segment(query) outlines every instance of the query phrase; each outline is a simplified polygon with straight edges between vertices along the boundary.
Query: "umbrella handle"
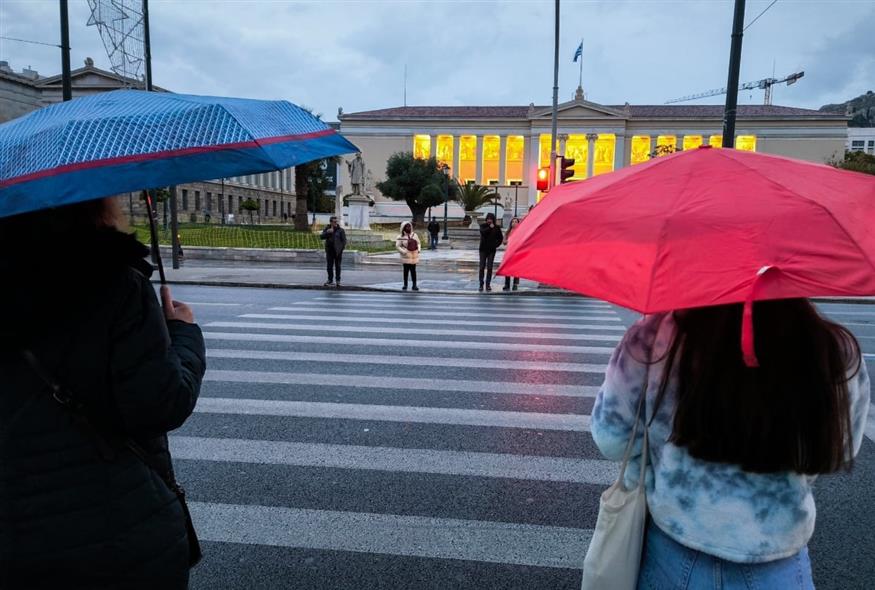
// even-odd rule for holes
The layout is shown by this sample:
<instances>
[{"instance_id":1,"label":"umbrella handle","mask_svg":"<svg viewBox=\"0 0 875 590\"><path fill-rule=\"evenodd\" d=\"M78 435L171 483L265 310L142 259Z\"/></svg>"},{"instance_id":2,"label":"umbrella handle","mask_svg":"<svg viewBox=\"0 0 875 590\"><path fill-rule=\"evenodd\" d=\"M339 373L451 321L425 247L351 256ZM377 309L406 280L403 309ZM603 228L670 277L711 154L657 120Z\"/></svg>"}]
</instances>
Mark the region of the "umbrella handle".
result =
<instances>
[{"instance_id":1,"label":"umbrella handle","mask_svg":"<svg viewBox=\"0 0 875 590\"><path fill-rule=\"evenodd\" d=\"M166 285L166 277L160 253L157 231L157 225L155 217L153 214L156 211L151 193L147 190L143 190L144 196L147 205L150 229L151 245L152 253L157 263L161 285Z\"/></svg>"},{"instance_id":2,"label":"umbrella handle","mask_svg":"<svg viewBox=\"0 0 875 590\"><path fill-rule=\"evenodd\" d=\"M755 368L759 367L759 363L755 353L754 338L753 313L753 304L757 288L760 284L763 277L771 270L777 270L775 266L766 265L759 270L747 298L744 303L743 311L741 337L741 345L744 363L748 368Z\"/></svg>"}]
</instances>

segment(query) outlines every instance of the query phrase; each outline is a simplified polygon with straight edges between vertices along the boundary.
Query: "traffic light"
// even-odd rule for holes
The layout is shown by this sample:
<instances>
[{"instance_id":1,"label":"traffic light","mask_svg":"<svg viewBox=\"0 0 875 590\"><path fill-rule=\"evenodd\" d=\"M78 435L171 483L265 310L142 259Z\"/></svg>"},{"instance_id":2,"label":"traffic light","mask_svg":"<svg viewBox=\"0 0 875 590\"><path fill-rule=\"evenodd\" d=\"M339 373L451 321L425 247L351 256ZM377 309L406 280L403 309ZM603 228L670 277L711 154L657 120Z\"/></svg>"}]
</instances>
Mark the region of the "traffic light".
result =
<instances>
[{"instance_id":1,"label":"traffic light","mask_svg":"<svg viewBox=\"0 0 875 590\"><path fill-rule=\"evenodd\" d=\"M549 187L549 168L539 168L537 175L537 191L547 191Z\"/></svg>"},{"instance_id":2,"label":"traffic light","mask_svg":"<svg viewBox=\"0 0 875 590\"><path fill-rule=\"evenodd\" d=\"M570 181L569 179L574 176L575 172L572 168L576 160L572 158L560 157L560 185Z\"/></svg>"}]
</instances>

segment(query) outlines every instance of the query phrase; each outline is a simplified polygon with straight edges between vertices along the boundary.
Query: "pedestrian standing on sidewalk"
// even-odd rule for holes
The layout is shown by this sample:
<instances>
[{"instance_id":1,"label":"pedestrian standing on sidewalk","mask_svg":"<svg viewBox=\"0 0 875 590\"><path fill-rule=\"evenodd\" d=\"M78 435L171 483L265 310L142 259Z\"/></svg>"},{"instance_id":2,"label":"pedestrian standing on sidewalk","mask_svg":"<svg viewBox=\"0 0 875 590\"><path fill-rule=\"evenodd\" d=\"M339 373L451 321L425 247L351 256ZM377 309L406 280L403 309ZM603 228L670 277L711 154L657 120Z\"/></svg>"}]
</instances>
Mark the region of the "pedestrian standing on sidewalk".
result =
<instances>
[{"instance_id":1,"label":"pedestrian standing on sidewalk","mask_svg":"<svg viewBox=\"0 0 875 590\"><path fill-rule=\"evenodd\" d=\"M0 305L6 312L0 328L0 531L0 588L156 588L180 590L188 587L191 546L182 502L171 489L172 467L166 432L179 428L194 410L206 366L204 338L188 306L172 299L169 289L162 287L163 310L148 277L153 273L146 248L127 232L116 200L109 198L0 219L0 274L13 283L0 291ZM67 264L70 247L87 255L80 264Z\"/></svg>"},{"instance_id":2,"label":"pedestrian standing on sidewalk","mask_svg":"<svg viewBox=\"0 0 875 590\"><path fill-rule=\"evenodd\" d=\"M396 248L400 255L403 266L403 285L402 290L407 290L408 286L408 277L412 278L412 291L419 291L417 283L416 265L419 261L421 245L419 237L413 230L413 226L411 222L401 222L400 234L396 240Z\"/></svg>"},{"instance_id":3,"label":"pedestrian standing on sidewalk","mask_svg":"<svg viewBox=\"0 0 875 590\"><path fill-rule=\"evenodd\" d=\"M816 476L848 468L861 446L868 414L870 382L858 342L846 328L823 318L806 298L754 302L757 368L745 366L740 347L743 306L739 304L700 308L646 316L630 329L612 356L592 413L592 437L608 459L620 460L637 424L630 462L625 472L625 489L637 489L646 430L648 447L645 484L648 518L638 588L714 588L716 571L724 589L772 588L781 590L814 588L807 545L814 529L816 514L812 488Z\"/></svg>"},{"instance_id":4,"label":"pedestrian standing on sidewalk","mask_svg":"<svg viewBox=\"0 0 875 590\"><path fill-rule=\"evenodd\" d=\"M430 250L436 250L438 246L438 238L440 230L440 224L433 217L427 227L430 239Z\"/></svg>"},{"instance_id":5,"label":"pedestrian standing on sidewalk","mask_svg":"<svg viewBox=\"0 0 875 590\"><path fill-rule=\"evenodd\" d=\"M491 284L494 260L497 249L502 244L503 240L502 232L495 222L496 219L494 213L488 213L486 217L486 222L480 225L479 264L479 291L483 291L485 286L486 291L491 291ZM485 272L485 283L484 280L484 270Z\"/></svg>"},{"instance_id":6,"label":"pedestrian standing on sidewalk","mask_svg":"<svg viewBox=\"0 0 875 590\"><path fill-rule=\"evenodd\" d=\"M511 234L520 221L519 217L513 217L510 222L507 231L505 234L503 240L503 245L507 246ZM509 291L511 288L511 282L513 283L512 290L517 291L519 284L519 277L506 276L503 291Z\"/></svg>"},{"instance_id":7,"label":"pedestrian standing on sidewalk","mask_svg":"<svg viewBox=\"0 0 875 590\"><path fill-rule=\"evenodd\" d=\"M327 271L328 279L324 286L341 286L341 278L342 256L344 250L347 244L347 240L344 229L338 225L337 217L332 216L329 221L329 225L324 228L321 234L320 238L325 241L325 249L327 265Z\"/></svg>"}]
</instances>

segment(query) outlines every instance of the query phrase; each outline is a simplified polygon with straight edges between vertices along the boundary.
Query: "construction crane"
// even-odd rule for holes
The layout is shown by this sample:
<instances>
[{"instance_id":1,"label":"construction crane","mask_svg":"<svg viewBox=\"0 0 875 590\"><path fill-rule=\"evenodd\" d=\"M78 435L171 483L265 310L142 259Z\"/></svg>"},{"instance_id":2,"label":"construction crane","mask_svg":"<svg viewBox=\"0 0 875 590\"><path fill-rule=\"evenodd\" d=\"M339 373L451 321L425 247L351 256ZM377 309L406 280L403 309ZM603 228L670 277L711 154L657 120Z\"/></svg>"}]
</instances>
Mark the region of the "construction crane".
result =
<instances>
[{"instance_id":1,"label":"construction crane","mask_svg":"<svg viewBox=\"0 0 875 590\"><path fill-rule=\"evenodd\" d=\"M765 90L764 99L764 105L772 105L772 86L777 84L786 82L788 86L793 84L804 76L804 70L787 76L781 79L771 78L767 78L756 81L743 84L739 86L739 91L755 89L759 88ZM726 87L719 89L715 89L666 101L665 104L679 103L702 98L725 94L728 91Z\"/></svg>"}]
</instances>

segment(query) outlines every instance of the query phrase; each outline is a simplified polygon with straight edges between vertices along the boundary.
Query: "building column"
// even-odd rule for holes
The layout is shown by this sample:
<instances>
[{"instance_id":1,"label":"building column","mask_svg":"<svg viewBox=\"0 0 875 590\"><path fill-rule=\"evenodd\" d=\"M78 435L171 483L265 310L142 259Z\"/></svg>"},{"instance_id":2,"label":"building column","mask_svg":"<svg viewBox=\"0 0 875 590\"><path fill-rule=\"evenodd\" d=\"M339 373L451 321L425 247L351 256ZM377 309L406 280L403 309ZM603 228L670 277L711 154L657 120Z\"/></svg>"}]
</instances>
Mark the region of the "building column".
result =
<instances>
[{"instance_id":1,"label":"building column","mask_svg":"<svg viewBox=\"0 0 875 590\"><path fill-rule=\"evenodd\" d=\"M429 134L430 143L429 144L429 157L437 157L437 136L433 134Z\"/></svg>"},{"instance_id":2,"label":"building column","mask_svg":"<svg viewBox=\"0 0 875 590\"><path fill-rule=\"evenodd\" d=\"M655 153L657 149L658 135L654 136L655 135L651 135L650 138L650 149L651 159Z\"/></svg>"},{"instance_id":3,"label":"building column","mask_svg":"<svg viewBox=\"0 0 875 590\"><path fill-rule=\"evenodd\" d=\"M502 185L506 184L506 143L507 135L499 135L500 142L499 147L499 173L498 184Z\"/></svg>"},{"instance_id":4,"label":"building column","mask_svg":"<svg viewBox=\"0 0 875 590\"><path fill-rule=\"evenodd\" d=\"M524 182L527 186L528 206L536 204L537 195L537 172L540 166L539 155L539 133L534 133L529 137L528 148L525 152L525 161Z\"/></svg>"},{"instance_id":5,"label":"building column","mask_svg":"<svg viewBox=\"0 0 875 590\"><path fill-rule=\"evenodd\" d=\"M676 151L683 151L683 145L684 135L680 135L676 134Z\"/></svg>"},{"instance_id":6,"label":"building column","mask_svg":"<svg viewBox=\"0 0 875 590\"><path fill-rule=\"evenodd\" d=\"M557 155L561 156L565 155L567 139L568 139L568 134L564 133L558 133L557 138L559 143Z\"/></svg>"},{"instance_id":7,"label":"building column","mask_svg":"<svg viewBox=\"0 0 875 590\"><path fill-rule=\"evenodd\" d=\"M482 166L483 162L482 145L482 140L480 135L474 135L475 141L475 184L479 185L482 184Z\"/></svg>"},{"instance_id":8,"label":"building column","mask_svg":"<svg viewBox=\"0 0 875 590\"><path fill-rule=\"evenodd\" d=\"M626 142L626 138L624 134L615 134L614 170L617 170L628 165L626 153L627 152L625 142Z\"/></svg>"},{"instance_id":9,"label":"building column","mask_svg":"<svg viewBox=\"0 0 875 590\"><path fill-rule=\"evenodd\" d=\"M586 133L587 145L587 157L586 178L592 178L594 174L594 160L595 142L599 136L594 133Z\"/></svg>"},{"instance_id":10,"label":"building column","mask_svg":"<svg viewBox=\"0 0 875 590\"><path fill-rule=\"evenodd\" d=\"M451 170L451 176L459 180L460 161L461 153L461 135L457 136L454 136L454 143L453 147L454 153L453 166Z\"/></svg>"}]
</instances>

